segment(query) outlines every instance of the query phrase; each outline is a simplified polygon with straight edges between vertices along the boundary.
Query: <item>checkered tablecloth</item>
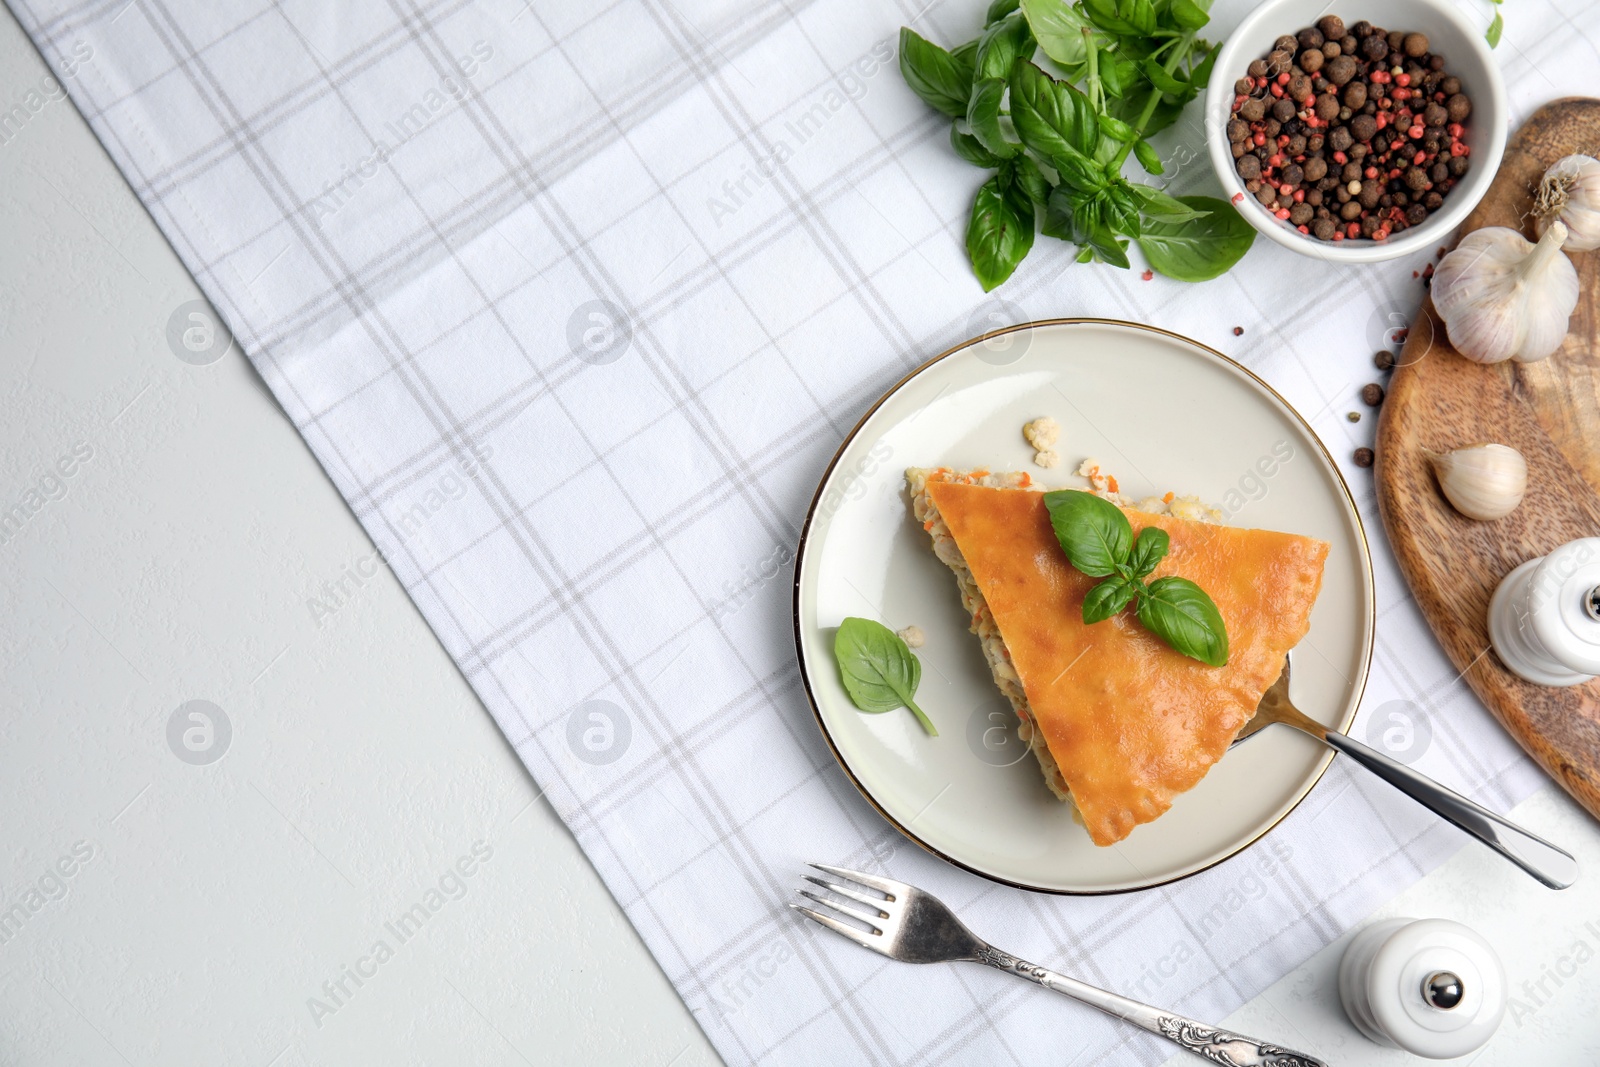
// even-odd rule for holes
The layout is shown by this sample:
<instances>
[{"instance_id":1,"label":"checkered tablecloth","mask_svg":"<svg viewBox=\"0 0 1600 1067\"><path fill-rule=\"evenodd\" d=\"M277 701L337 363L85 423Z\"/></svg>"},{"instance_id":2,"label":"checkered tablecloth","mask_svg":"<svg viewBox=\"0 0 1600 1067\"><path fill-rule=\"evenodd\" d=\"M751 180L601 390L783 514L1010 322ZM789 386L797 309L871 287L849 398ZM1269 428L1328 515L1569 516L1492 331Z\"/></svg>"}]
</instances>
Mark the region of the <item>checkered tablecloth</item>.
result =
<instances>
[{"instance_id":1,"label":"checkered tablecloth","mask_svg":"<svg viewBox=\"0 0 1600 1067\"><path fill-rule=\"evenodd\" d=\"M731 1063L1150 1063L1169 1048L1080 1007L979 968L897 966L804 926L782 905L806 859L879 866L936 891L1000 944L1129 994L1218 1020L1460 846L1463 838L1384 786L1337 763L1301 808L1254 850L1205 874L1159 890L1097 899L1048 898L1000 888L939 863L900 839L850 787L818 735L798 681L789 616L789 556L816 480L850 424L908 368L998 319L1089 314L1152 322L1225 350L1263 376L1304 413L1338 457L1369 441L1374 420L1346 421L1385 333L1415 310L1422 257L1363 269L1330 267L1262 241L1228 277L1196 286L1073 262L1065 246L1043 241L997 298L984 296L966 266L960 238L977 175L949 151L946 123L914 99L895 71L895 31L904 22L947 44L975 34L979 0L573 3L445 0L9 0L10 5L578 840L722 1055ZM1376 661L1357 735L1384 737L1418 767L1503 810L1540 780L1440 655L1386 552L1368 471L1348 468L1375 549L1380 613ZM1600 5L1518 0L1499 50L1518 120L1546 99L1594 89ZM1215 191L1194 113L1162 142L1178 192ZM1236 24L1246 0L1218 2L1214 33ZM1460 0L1485 25L1490 4Z\"/></svg>"}]
</instances>

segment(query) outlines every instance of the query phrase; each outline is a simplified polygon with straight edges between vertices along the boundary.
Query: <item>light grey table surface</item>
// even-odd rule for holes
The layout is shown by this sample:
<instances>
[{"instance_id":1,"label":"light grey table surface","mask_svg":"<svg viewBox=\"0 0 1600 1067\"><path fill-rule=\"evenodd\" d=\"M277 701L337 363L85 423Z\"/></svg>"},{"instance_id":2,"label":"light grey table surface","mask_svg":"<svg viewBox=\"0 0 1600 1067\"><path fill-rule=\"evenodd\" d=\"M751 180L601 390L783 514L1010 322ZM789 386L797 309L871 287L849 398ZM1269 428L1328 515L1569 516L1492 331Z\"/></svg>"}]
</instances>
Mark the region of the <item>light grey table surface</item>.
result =
<instances>
[{"instance_id":1,"label":"light grey table surface","mask_svg":"<svg viewBox=\"0 0 1600 1067\"><path fill-rule=\"evenodd\" d=\"M0 112L26 111L0 130L0 501L14 518L0 533L0 1053L3 1065L627 1064L690 1067L717 1057L580 852L237 348L202 366L179 359L168 339L169 319L200 294L69 101L28 104L47 72L13 19L0 16ZM1455 917L1479 929L1502 951L1521 1003L1477 1064L1600 1062L1600 907L1590 881L1554 895L1473 845L1380 913ZM1341 942L1308 961L1225 1022L1353 1065L1418 1062L1367 1043L1343 1019L1332 984ZM1522 805L1515 817L1577 851L1589 872L1600 871L1600 829L1553 787ZM425 902L427 922L396 926Z\"/></svg>"}]
</instances>

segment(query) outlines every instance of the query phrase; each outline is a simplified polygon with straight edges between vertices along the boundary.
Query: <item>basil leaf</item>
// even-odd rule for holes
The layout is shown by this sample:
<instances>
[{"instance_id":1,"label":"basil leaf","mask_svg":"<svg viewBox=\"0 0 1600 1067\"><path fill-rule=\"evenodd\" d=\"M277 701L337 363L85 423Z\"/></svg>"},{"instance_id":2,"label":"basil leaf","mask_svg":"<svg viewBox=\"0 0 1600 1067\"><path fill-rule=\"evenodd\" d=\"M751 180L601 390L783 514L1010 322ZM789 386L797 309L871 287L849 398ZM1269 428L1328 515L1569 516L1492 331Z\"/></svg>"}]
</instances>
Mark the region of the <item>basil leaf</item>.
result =
<instances>
[{"instance_id":1,"label":"basil leaf","mask_svg":"<svg viewBox=\"0 0 1600 1067\"><path fill-rule=\"evenodd\" d=\"M1048 159L1080 157L1092 158L1100 139L1095 109L1086 96L1068 83L1056 80L1035 64L1019 60L1012 69L1010 80L1010 107L1012 121L1023 144Z\"/></svg>"},{"instance_id":2,"label":"basil leaf","mask_svg":"<svg viewBox=\"0 0 1600 1067\"><path fill-rule=\"evenodd\" d=\"M1129 188L1140 204L1141 211L1146 219L1157 222L1180 223L1204 217L1210 212L1196 209L1153 187L1142 185L1130 184Z\"/></svg>"},{"instance_id":3,"label":"basil leaf","mask_svg":"<svg viewBox=\"0 0 1600 1067\"><path fill-rule=\"evenodd\" d=\"M968 124L977 140L993 155L1002 158L1011 158L1021 150L1021 146L1006 140L999 121L1000 106L1007 88L1006 82L999 78L983 78L974 85L967 113Z\"/></svg>"},{"instance_id":4,"label":"basil leaf","mask_svg":"<svg viewBox=\"0 0 1600 1067\"><path fill-rule=\"evenodd\" d=\"M1205 26L1209 21L1209 14L1192 0L1172 0L1170 14L1178 26L1186 30L1197 30Z\"/></svg>"},{"instance_id":5,"label":"basil leaf","mask_svg":"<svg viewBox=\"0 0 1600 1067\"><path fill-rule=\"evenodd\" d=\"M1214 67L1220 48L1219 44L1210 46L1209 50L1201 62L1193 67L1187 81L1191 91L1190 99L1208 85L1210 75Z\"/></svg>"},{"instance_id":6,"label":"basil leaf","mask_svg":"<svg viewBox=\"0 0 1600 1067\"><path fill-rule=\"evenodd\" d=\"M1066 0L1021 0L1021 9L1039 46L1051 60L1055 62L1071 80L1080 79L1087 69L1089 24L1077 8Z\"/></svg>"},{"instance_id":7,"label":"basil leaf","mask_svg":"<svg viewBox=\"0 0 1600 1067\"><path fill-rule=\"evenodd\" d=\"M1133 186L1125 181L1119 181L1106 190L1106 204L1105 217L1110 227L1116 232L1138 238L1141 232L1140 203L1132 191Z\"/></svg>"},{"instance_id":8,"label":"basil leaf","mask_svg":"<svg viewBox=\"0 0 1600 1067\"><path fill-rule=\"evenodd\" d=\"M1119 577L1113 577L1099 583L1089 590L1083 602L1082 617L1085 624L1091 625L1105 620L1122 611L1141 589L1140 583Z\"/></svg>"},{"instance_id":9,"label":"basil leaf","mask_svg":"<svg viewBox=\"0 0 1600 1067\"><path fill-rule=\"evenodd\" d=\"M1490 24L1485 33L1485 39L1492 49L1497 47L1501 39L1503 28L1503 14L1497 10Z\"/></svg>"},{"instance_id":10,"label":"basil leaf","mask_svg":"<svg viewBox=\"0 0 1600 1067\"><path fill-rule=\"evenodd\" d=\"M1118 238L1108 226L1101 224L1090 227L1086 237L1086 243L1097 259L1127 270L1131 264L1126 253L1127 242Z\"/></svg>"},{"instance_id":11,"label":"basil leaf","mask_svg":"<svg viewBox=\"0 0 1600 1067\"><path fill-rule=\"evenodd\" d=\"M921 675L920 662L900 637L881 624L871 620L852 617L844 619L835 636L834 651L844 687L857 708L867 713L882 713L903 706L912 711L928 734L937 736L937 730L913 700Z\"/></svg>"},{"instance_id":12,"label":"basil leaf","mask_svg":"<svg viewBox=\"0 0 1600 1067\"><path fill-rule=\"evenodd\" d=\"M1151 83L1155 88L1166 94L1173 96L1181 96L1189 91L1189 85L1166 71L1159 63L1147 58L1140 65L1140 71Z\"/></svg>"},{"instance_id":13,"label":"basil leaf","mask_svg":"<svg viewBox=\"0 0 1600 1067\"><path fill-rule=\"evenodd\" d=\"M1134 140L1138 135L1134 129L1120 120L1103 113L1097 116L1097 123L1101 133L1108 137L1125 142Z\"/></svg>"},{"instance_id":14,"label":"basil leaf","mask_svg":"<svg viewBox=\"0 0 1600 1067\"><path fill-rule=\"evenodd\" d=\"M1140 622L1178 652L1214 667L1226 665L1229 649L1225 625L1214 602L1198 585L1184 578L1169 576L1150 583L1139 600L1137 614Z\"/></svg>"},{"instance_id":15,"label":"basil leaf","mask_svg":"<svg viewBox=\"0 0 1600 1067\"><path fill-rule=\"evenodd\" d=\"M1131 523L1117 506L1086 491L1063 490L1046 493L1044 499L1053 529L1071 565L1081 572L1092 577L1102 577L1113 574L1119 565L1128 562L1132 545Z\"/></svg>"},{"instance_id":16,"label":"basil leaf","mask_svg":"<svg viewBox=\"0 0 1600 1067\"><path fill-rule=\"evenodd\" d=\"M1151 268L1169 277L1184 281L1202 281L1220 276L1240 260L1252 245L1256 232L1230 204L1219 199L1200 196L1177 197L1184 206L1207 212L1206 216L1179 223L1152 221L1145 225L1138 242Z\"/></svg>"},{"instance_id":17,"label":"basil leaf","mask_svg":"<svg viewBox=\"0 0 1600 1067\"><path fill-rule=\"evenodd\" d=\"M988 151L974 134L962 132L958 123L953 123L951 133L951 145L960 157L973 165L988 169L995 168L1001 163L1001 159Z\"/></svg>"},{"instance_id":18,"label":"basil leaf","mask_svg":"<svg viewBox=\"0 0 1600 1067\"><path fill-rule=\"evenodd\" d=\"M1024 153L1014 160L1014 180L1036 205L1043 206L1047 203L1053 187L1034 162L1032 158Z\"/></svg>"},{"instance_id":19,"label":"basil leaf","mask_svg":"<svg viewBox=\"0 0 1600 1067\"><path fill-rule=\"evenodd\" d=\"M1134 154L1140 163L1148 173L1155 175L1164 174L1164 165L1159 156L1147 140L1141 139L1134 144Z\"/></svg>"},{"instance_id":20,"label":"basil leaf","mask_svg":"<svg viewBox=\"0 0 1600 1067\"><path fill-rule=\"evenodd\" d=\"M1034 207L1026 192L1018 188L1008 171L1002 171L980 187L976 195L966 235L967 250L976 275L987 293L1007 279L1032 247L1035 228Z\"/></svg>"},{"instance_id":21,"label":"basil leaf","mask_svg":"<svg viewBox=\"0 0 1600 1067\"><path fill-rule=\"evenodd\" d=\"M1170 549L1170 537L1166 531L1156 526L1148 526L1141 530L1129 560L1129 565L1135 577L1142 579L1149 575Z\"/></svg>"},{"instance_id":22,"label":"basil leaf","mask_svg":"<svg viewBox=\"0 0 1600 1067\"><path fill-rule=\"evenodd\" d=\"M1019 12L1014 12L985 31L978 44L975 63L976 78L984 79L991 78L1006 79L1018 59L1031 59L1037 47L1025 17Z\"/></svg>"},{"instance_id":23,"label":"basil leaf","mask_svg":"<svg viewBox=\"0 0 1600 1067\"><path fill-rule=\"evenodd\" d=\"M1115 0L1083 0L1083 5L1091 22L1098 27L1112 34L1136 36L1150 32L1150 29L1142 29L1129 20L1135 5L1125 0L1120 3Z\"/></svg>"},{"instance_id":24,"label":"basil leaf","mask_svg":"<svg viewBox=\"0 0 1600 1067\"><path fill-rule=\"evenodd\" d=\"M900 31L899 50L899 66L905 83L928 105L952 117L961 117L966 114L973 78L973 64L960 59L904 26Z\"/></svg>"},{"instance_id":25,"label":"basil leaf","mask_svg":"<svg viewBox=\"0 0 1600 1067\"><path fill-rule=\"evenodd\" d=\"M986 27L1000 21L1017 10L1019 6L1019 0L993 0L987 10L984 23Z\"/></svg>"}]
</instances>

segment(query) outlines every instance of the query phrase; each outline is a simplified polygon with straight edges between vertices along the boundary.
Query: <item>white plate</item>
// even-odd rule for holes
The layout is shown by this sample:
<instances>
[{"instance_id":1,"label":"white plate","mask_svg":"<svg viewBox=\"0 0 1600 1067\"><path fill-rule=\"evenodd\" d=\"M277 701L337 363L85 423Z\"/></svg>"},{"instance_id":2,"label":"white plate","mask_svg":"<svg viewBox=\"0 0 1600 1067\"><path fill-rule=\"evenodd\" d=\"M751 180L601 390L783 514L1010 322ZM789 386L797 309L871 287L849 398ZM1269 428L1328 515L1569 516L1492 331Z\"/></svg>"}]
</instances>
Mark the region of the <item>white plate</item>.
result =
<instances>
[{"instance_id":1,"label":"white plate","mask_svg":"<svg viewBox=\"0 0 1600 1067\"><path fill-rule=\"evenodd\" d=\"M933 556L927 535L909 515L902 472L909 466L1029 470L1049 486L1083 484L1070 473L1085 456L1098 458L1128 496L1191 492L1229 512L1230 524L1312 535L1333 545L1309 633L1294 652L1293 697L1317 721L1348 728L1367 678L1374 625L1373 581L1364 531L1341 475L1308 425L1267 385L1241 366L1196 342L1153 328L1104 320L1054 320L997 331L938 356L892 389L852 431L822 479L802 533L796 566L795 625L802 677L821 728L843 769L871 803L908 838L937 855L995 881L1053 893L1106 893L1149 887L1193 874L1235 854L1269 831L1310 791L1332 758L1331 750L1288 728L1270 728L1230 752L1164 815L1110 848L1099 848L1045 787L1036 763L1014 735L1015 716L992 682L975 636L969 633L952 574ZM835 627L851 615L876 619L895 629L915 623L926 633L918 703L936 723L941 736L926 737L910 713L861 714L843 691L831 650ZM1035 468L1020 431L1024 422L1045 414L1060 421L1062 465L1048 472Z\"/></svg>"}]
</instances>

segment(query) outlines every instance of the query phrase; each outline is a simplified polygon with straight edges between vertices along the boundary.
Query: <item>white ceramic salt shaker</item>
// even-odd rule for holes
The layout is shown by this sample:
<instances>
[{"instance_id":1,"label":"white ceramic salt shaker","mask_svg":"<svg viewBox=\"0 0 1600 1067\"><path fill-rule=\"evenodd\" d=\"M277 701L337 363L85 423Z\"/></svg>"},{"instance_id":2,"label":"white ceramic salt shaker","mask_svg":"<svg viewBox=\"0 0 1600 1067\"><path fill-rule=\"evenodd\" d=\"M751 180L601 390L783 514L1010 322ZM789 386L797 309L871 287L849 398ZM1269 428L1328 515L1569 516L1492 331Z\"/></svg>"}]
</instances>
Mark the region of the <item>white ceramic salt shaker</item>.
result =
<instances>
[{"instance_id":1,"label":"white ceramic salt shaker","mask_svg":"<svg viewBox=\"0 0 1600 1067\"><path fill-rule=\"evenodd\" d=\"M1503 579L1491 599L1487 624L1493 649L1508 669L1526 680L1545 686L1573 686L1600 676L1600 537L1572 541L1547 555L1521 564Z\"/></svg>"},{"instance_id":2,"label":"white ceramic salt shaker","mask_svg":"<svg viewBox=\"0 0 1600 1067\"><path fill-rule=\"evenodd\" d=\"M1364 1036L1381 1045L1400 1048L1423 1058L1446 1059L1465 1055L1485 1045L1499 1026L1507 1007L1505 970L1493 948L1475 931L1452 920L1395 918L1378 922L1361 931L1346 948L1339 970L1339 992L1347 1015Z\"/></svg>"}]
</instances>

